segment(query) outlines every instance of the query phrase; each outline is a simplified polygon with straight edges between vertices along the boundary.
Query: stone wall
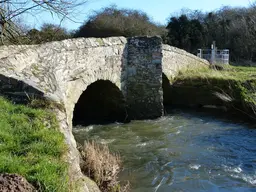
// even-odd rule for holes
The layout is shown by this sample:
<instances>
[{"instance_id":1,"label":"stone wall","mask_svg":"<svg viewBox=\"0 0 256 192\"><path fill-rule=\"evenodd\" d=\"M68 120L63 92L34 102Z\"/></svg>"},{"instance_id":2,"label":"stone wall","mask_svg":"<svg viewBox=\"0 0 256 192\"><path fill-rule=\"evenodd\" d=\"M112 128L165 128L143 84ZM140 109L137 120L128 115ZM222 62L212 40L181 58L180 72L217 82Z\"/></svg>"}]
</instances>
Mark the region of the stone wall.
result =
<instances>
[{"instance_id":1,"label":"stone wall","mask_svg":"<svg viewBox=\"0 0 256 192\"><path fill-rule=\"evenodd\" d=\"M163 61L162 59L163 65L163 72L169 80L173 79L180 71L183 71L189 69L195 69L201 67L207 67L209 66L209 62L185 51L181 49L167 45L163 45L162 49L163 57Z\"/></svg>"}]
</instances>

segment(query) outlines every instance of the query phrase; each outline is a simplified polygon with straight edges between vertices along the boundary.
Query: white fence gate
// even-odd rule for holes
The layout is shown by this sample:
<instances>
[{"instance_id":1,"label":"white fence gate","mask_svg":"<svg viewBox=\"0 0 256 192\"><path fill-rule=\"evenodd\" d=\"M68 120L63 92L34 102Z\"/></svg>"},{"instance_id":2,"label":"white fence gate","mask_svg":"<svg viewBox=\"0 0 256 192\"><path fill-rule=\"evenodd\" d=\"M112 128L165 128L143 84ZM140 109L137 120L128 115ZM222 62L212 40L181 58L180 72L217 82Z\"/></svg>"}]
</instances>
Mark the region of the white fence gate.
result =
<instances>
[{"instance_id":1,"label":"white fence gate","mask_svg":"<svg viewBox=\"0 0 256 192\"><path fill-rule=\"evenodd\" d=\"M228 49L218 50L216 46L215 48L215 41L214 41L211 49L198 49L198 51L197 56L204 59L208 60L211 64L229 64L229 51Z\"/></svg>"}]
</instances>

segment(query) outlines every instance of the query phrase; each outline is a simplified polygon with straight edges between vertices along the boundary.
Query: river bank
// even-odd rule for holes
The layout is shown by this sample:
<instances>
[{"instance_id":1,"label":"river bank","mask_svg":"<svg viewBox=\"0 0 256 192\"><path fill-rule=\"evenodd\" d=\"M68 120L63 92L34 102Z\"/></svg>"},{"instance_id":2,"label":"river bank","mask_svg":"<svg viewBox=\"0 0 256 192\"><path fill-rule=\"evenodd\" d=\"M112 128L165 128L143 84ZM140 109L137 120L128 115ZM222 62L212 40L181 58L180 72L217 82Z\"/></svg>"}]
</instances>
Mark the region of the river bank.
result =
<instances>
[{"instance_id":1,"label":"river bank","mask_svg":"<svg viewBox=\"0 0 256 192\"><path fill-rule=\"evenodd\" d=\"M64 137L60 130L59 123L53 110L62 106L46 100L33 100L19 104L14 104L14 102L0 96L0 176L2 180L0 183L0 191L12 190L15 192L25 191L30 192L59 192L78 191L81 181L74 182L71 178L76 176L69 173L70 165L67 159L68 147ZM87 190L97 192L102 191L122 192L126 192L130 189L128 183L121 185L118 180L117 175L121 169L121 161L118 155L110 153L107 146L103 146L87 142L87 144L79 148L80 154L80 164L82 171L86 177L84 177L88 186Z\"/></svg>"},{"instance_id":2,"label":"river bank","mask_svg":"<svg viewBox=\"0 0 256 192\"><path fill-rule=\"evenodd\" d=\"M180 107L182 108L207 109L207 111L213 111L216 109L221 113L228 117L239 118L252 123L256 123L256 68L250 67L242 67L224 66L218 70L215 68L211 69L207 68L196 70L190 70L181 72L170 82L163 78L164 100L165 106Z\"/></svg>"},{"instance_id":3,"label":"river bank","mask_svg":"<svg viewBox=\"0 0 256 192\"><path fill-rule=\"evenodd\" d=\"M69 191L69 184L68 165L64 157L67 151L67 146L65 142L63 134L59 130L59 124L54 114L48 110L36 109L28 106L15 104L1 97L0 98L0 173L17 174L25 178L33 185L35 190L47 192L60 191L64 192ZM17 179L12 182L2 183L1 186L10 189L16 185L18 189L22 189L23 182ZM11 179L13 176L9 176ZM0 188L4 190L6 188Z\"/></svg>"}]
</instances>

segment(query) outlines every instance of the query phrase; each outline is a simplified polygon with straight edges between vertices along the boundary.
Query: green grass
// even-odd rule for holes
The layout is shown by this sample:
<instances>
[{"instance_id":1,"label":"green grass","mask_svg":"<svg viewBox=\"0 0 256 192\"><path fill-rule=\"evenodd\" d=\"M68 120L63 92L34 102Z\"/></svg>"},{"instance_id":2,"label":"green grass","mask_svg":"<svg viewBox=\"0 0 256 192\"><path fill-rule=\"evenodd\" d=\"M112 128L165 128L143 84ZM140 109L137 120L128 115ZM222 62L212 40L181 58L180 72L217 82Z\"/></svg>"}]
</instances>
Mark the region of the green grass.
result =
<instances>
[{"instance_id":1,"label":"green grass","mask_svg":"<svg viewBox=\"0 0 256 192\"><path fill-rule=\"evenodd\" d=\"M0 173L16 173L22 175L31 183L41 191L52 192L58 191L63 192L68 191L68 183L67 165L64 161L63 156L67 149L67 147L64 141L64 137L58 130L58 124L54 115L50 111L39 109L35 109L21 105L15 105L0 96Z\"/></svg>"},{"instance_id":2,"label":"green grass","mask_svg":"<svg viewBox=\"0 0 256 192\"><path fill-rule=\"evenodd\" d=\"M256 80L256 67L238 67L227 65L226 67L225 65L223 70L212 70L208 68L204 68L197 70L199 69L194 70L190 70L182 72L181 72L177 78L180 79L205 79L209 78L231 80L241 81L240 82L252 79L252 80Z\"/></svg>"}]
</instances>

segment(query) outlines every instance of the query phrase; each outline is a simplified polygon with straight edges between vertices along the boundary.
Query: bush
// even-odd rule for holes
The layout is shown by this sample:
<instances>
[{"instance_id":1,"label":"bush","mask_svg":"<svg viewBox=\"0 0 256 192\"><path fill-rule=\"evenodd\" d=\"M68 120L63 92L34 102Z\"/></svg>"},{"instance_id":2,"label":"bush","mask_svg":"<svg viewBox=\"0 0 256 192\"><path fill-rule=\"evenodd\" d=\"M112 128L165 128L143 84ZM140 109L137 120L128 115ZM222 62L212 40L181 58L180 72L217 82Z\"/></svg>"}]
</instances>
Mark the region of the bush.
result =
<instances>
[{"instance_id":1,"label":"bush","mask_svg":"<svg viewBox=\"0 0 256 192\"><path fill-rule=\"evenodd\" d=\"M74 36L77 37L100 37L123 36L127 37L136 36L142 36L149 35L147 36L162 35L166 32L165 31L164 27L158 25L152 22L150 18L144 12L136 10L124 9L118 9L113 6L112 7L108 7L96 12L86 21L84 25L81 26Z\"/></svg>"},{"instance_id":2,"label":"bush","mask_svg":"<svg viewBox=\"0 0 256 192\"><path fill-rule=\"evenodd\" d=\"M26 35L31 45L32 44L37 44L47 42L64 40L65 39L71 38L71 36L67 31L66 29L61 27L57 25L51 24L43 24L41 28L41 29L42 30L32 29L29 31L28 31L27 35Z\"/></svg>"}]
</instances>

